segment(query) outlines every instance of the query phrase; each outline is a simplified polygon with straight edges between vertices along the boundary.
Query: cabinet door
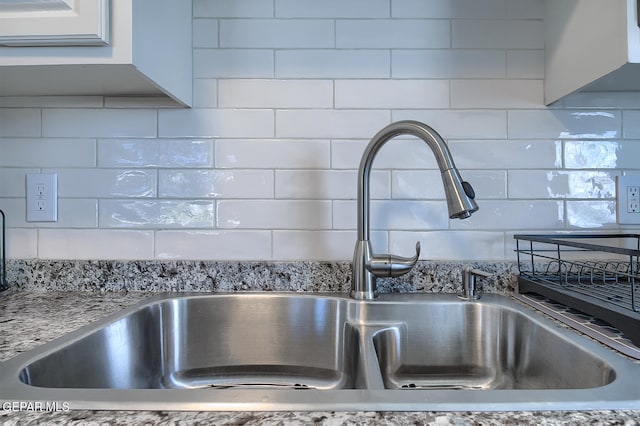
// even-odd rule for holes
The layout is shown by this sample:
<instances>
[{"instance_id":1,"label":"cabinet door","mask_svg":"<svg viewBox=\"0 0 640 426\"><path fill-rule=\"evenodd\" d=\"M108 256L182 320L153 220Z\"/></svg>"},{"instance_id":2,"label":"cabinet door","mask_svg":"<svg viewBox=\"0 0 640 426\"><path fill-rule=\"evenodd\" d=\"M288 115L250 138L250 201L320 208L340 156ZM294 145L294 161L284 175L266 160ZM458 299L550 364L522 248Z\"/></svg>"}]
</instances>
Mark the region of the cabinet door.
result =
<instances>
[{"instance_id":1,"label":"cabinet door","mask_svg":"<svg viewBox=\"0 0 640 426\"><path fill-rule=\"evenodd\" d=\"M581 90L591 92L640 92L640 0L545 0L545 103L549 104L571 93Z\"/></svg>"},{"instance_id":2,"label":"cabinet door","mask_svg":"<svg viewBox=\"0 0 640 426\"><path fill-rule=\"evenodd\" d=\"M109 41L109 0L0 0L0 45L11 46L59 46L106 45Z\"/></svg>"}]
</instances>

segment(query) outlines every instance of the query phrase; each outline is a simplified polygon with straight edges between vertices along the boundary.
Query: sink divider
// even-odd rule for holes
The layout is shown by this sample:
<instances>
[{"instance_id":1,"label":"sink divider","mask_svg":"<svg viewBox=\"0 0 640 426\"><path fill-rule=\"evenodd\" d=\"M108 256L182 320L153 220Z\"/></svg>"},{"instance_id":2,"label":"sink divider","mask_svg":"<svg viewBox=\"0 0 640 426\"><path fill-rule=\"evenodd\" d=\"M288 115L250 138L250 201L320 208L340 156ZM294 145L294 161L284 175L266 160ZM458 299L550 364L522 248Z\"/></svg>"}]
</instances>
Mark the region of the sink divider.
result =
<instances>
[{"instance_id":1,"label":"sink divider","mask_svg":"<svg viewBox=\"0 0 640 426\"><path fill-rule=\"evenodd\" d=\"M348 324L357 330L359 348L358 353L356 385L357 388L371 390L382 390L386 389L374 341L376 336L380 333L385 332L390 332L397 335L403 324Z\"/></svg>"}]
</instances>

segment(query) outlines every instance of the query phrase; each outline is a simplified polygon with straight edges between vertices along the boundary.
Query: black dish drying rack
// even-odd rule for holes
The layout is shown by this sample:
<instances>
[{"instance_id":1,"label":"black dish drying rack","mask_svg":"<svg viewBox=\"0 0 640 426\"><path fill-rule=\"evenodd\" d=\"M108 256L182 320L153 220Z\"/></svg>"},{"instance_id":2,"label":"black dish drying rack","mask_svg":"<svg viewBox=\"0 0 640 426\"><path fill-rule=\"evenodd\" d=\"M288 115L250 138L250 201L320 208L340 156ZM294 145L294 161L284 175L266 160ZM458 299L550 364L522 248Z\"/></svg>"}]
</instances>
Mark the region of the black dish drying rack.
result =
<instances>
[{"instance_id":1,"label":"black dish drying rack","mask_svg":"<svg viewBox=\"0 0 640 426\"><path fill-rule=\"evenodd\" d=\"M519 294L535 293L543 296L606 322L620 330L635 346L640 346L640 234L560 234L544 235L516 234L515 238L519 272Z\"/></svg>"}]
</instances>

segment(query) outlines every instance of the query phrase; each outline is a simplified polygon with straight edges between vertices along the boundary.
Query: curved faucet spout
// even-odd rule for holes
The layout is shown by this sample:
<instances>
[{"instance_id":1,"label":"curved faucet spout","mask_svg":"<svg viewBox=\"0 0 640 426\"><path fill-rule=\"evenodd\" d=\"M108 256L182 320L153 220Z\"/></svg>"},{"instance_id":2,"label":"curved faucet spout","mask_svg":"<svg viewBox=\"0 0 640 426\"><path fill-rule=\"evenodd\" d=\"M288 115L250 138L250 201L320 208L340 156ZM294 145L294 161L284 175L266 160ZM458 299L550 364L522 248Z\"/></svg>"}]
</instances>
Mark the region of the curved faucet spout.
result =
<instances>
[{"instance_id":1,"label":"curved faucet spout","mask_svg":"<svg viewBox=\"0 0 640 426\"><path fill-rule=\"evenodd\" d=\"M416 247L416 255L410 259L391 255L374 255L370 245L369 206L369 192L370 174L373 161L380 148L388 141L399 135L412 135L421 139L429 146L437 161L445 191L450 218L467 218L479 208L474 200L475 194L470 184L463 181L454 163L446 142L434 129L423 123L415 121L399 121L386 126L373 137L366 148L359 166L358 181L358 214L357 231L358 239L354 253L351 296L357 299L371 299L377 296L375 277L396 277L408 272L412 269L419 257L419 242Z\"/></svg>"}]
</instances>

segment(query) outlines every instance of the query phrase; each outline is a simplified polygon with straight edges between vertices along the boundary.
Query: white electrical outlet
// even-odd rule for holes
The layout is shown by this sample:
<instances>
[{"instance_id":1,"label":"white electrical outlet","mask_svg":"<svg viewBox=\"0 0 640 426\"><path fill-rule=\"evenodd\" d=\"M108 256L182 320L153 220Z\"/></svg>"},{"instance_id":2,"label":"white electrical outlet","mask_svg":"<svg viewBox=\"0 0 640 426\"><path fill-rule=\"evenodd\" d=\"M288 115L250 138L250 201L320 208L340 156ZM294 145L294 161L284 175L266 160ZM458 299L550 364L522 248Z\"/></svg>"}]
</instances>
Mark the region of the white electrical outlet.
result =
<instances>
[{"instance_id":1,"label":"white electrical outlet","mask_svg":"<svg viewBox=\"0 0 640 426\"><path fill-rule=\"evenodd\" d=\"M58 195L57 192L57 173L30 173L26 175L26 200L27 204L26 215L27 222L57 222L58 209L57 202Z\"/></svg>"},{"instance_id":2,"label":"white electrical outlet","mask_svg":"<svg viewBox=\"0 0 640 426\"><path fill-rule=\"evenodd\" d=\"M617 214L617 220L619 224L640 224L640 176L633 175L629 176L619 176L616 180Z\"/></svg>"}]
</instances>

